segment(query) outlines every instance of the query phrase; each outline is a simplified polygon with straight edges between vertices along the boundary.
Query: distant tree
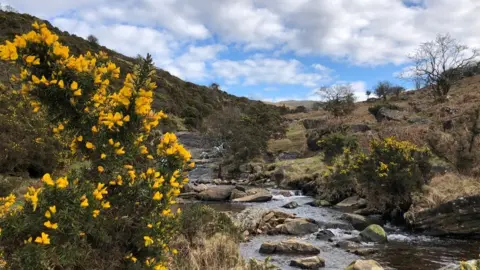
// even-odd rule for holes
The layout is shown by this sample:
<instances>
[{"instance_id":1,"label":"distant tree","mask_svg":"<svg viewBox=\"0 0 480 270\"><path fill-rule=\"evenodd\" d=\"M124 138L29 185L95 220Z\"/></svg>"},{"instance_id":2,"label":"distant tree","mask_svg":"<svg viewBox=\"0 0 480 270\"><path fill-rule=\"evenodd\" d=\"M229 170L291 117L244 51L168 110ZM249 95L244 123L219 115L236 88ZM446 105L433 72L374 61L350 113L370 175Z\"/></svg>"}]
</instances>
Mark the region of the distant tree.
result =
<instances>
[{"instance_id":1,"label":"distant tree","mask_svg":"<svg viewBox=\"0 0 480 270\"><path fill-rule=\"evenodd\" d=\"M461 75L464 69L475 64L476 58L480 55L478 50L461 44L448 34L439 34L434 41L427 42L420 45L416 52L409 57L414 63L413 78L422 81L424 85L431 86L436 97L441 100L444 100L453 85L461 79Z\"/></svg>"},{"instance_id":2,"label":"distant tree","mask_svg":"<svg viewBox=\"0 0 480 270\"><path fill-rule=\"evenodd\" d=\"M304 106L300 105L301 106L297 106L294 111L296 113L305 113L309 110Z\"/></svg>"},{"instance_id":3,"label":"distant tree","mask_svg":"<svg viewBox=\"0 0 480 270\"><path fill-rule=\"evenodd\" d=\"M395 95L398 99L400 95L400 94L406 90L404 87L400 86L394 86L390 88L388 92L391 94Z\"/></svg>"},{"instance_id":4,"label":"distant tree","mask_svg":"<svg viewBox=\"0 0 480 270\"><path fill-rule=\"evenodd\" d=\"M98 38L93 35L89 35L87 38L87 40L91 43L98 45Z\"/></svg>"},{"instance_id":5,"label":"distant tree","mask_svg":"<svg viewBox=\"0 0 480 270\"><path fill-rule=\"evenodd\" d=\"M328 87L324 86L317 91L317 94L325 101L325 105L324 109L330 112L335 116L340 116L350 114L355 108L355 97L351 85L346 84L344 85L335 85Z\"/></svg>"},{"instance_id":6,"label":"distant tree","mask_svg":"<svg viewBox=\"0 0 480 270\"><path fill-rule=\"evenodd\" d=\"M372 93L372 91L371 90L367 90L366 92L367 100L369 98Z\"/></svg>"},{"instance_id":7,"label":"distant tree","mask_svg":"<svg viewBox=\"0 0 480 270\"><path fill-rule=\"evenodd\" d=\"M220 90L220 88L219 84L215 83L213 83L210 85L210 89L215 90Z\"/></svg>"},{"instance_id":8,"label":"distant tree","mask_svg":"<svg viewBox=\"0 0 480 270\"><path fill-rule=\"evenodd\" d=\"M380 98L383 98L385 102L387 100L387 96L390 94L391 88L392 86L390 82L386 81L380 81L377 85L374 90L375 94L376 95Z\"/></svg>"}]
</instances>

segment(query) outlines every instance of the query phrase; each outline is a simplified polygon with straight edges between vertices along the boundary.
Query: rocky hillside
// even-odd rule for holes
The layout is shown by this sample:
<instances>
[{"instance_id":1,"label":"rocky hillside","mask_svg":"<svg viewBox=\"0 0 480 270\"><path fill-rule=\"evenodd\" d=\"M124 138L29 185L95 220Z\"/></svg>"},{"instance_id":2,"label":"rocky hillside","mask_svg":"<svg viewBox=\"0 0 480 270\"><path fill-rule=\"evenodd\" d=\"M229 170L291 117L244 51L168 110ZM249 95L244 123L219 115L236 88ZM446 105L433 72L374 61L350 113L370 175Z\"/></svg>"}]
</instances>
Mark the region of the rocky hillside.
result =
<instances>
[{"instance_id":1,"label":"rocky hillside","mask_svg":"<svg viewBox=\"0 0 480 270\"><path fill-rule=\"evenodd\" d=\"M156 98L154 102L155 109L160 109L176 116L183 120L176 124L181 127L183 123L189 128L197 129L202 127L203 119L214 112L219 112L224 107L235 107L245 111L252 106L269 111L278 111L277 106L267 105L259 101L253 101L246 98L242 98L231 95L223 91L207 87L184 81L172 75L168 72L159 68L157 71L156 81L159 88L156 92ZM123 55L100 45L90 42L82 38L54 27L47 21L43 21L53 31L60 36L60 41L69 46L72 54L80 54L89 51L93 52L104 51L111 55L117 65L121 67L122 74L129 72L136 60L131 57ZM35 21L42 21L38 18L27 14L22 14L0 11L0 42L11 39L16 35L20 33L24 33L31 30L31 24ZM2 66L2 71L0 71L0 78L5 79L6 75L5 66Z\"/></svg>"}]
</instances>

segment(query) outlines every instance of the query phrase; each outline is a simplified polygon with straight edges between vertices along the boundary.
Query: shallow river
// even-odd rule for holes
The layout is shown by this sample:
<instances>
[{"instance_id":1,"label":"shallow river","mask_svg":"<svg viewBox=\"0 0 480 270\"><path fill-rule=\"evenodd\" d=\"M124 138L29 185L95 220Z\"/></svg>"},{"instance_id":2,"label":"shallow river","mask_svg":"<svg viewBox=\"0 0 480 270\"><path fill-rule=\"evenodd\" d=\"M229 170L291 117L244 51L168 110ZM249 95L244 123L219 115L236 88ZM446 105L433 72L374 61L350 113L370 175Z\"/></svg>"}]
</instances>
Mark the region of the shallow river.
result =
<instances>
[{"instance_id":1,"label":"shallow river","mask_svg":"<svg viewBox=\"0 0 480 270\"><path fill-rule=\"evenodd\" d=\"M374 259L387 269L437 269L443 266L456 261L477 258L480 251L480 242L472 240L463 240L432 237L409 233L388 225L385 228L387 232L389 241L387 244L374 246L380 250L375 254L366 257ZM301 196L284 197L278 194L272 201L264 203L235 204L231 203L210 203L212 207L220 211L228 211L239 212L248 207L259 207L267 209L274 209L295 214L300 217L307 217L324 223L345 223L340 218L342 213L333 209L312 207L304 204L311 201L311 197ZM297 238L320 247L321 251L320 257L326 259L326 269L344 269L351 261L362 258L334 246L331 242L319 240L313 234ZM267 257L258 252L261 244L266 241L286 239L290 236L281 235L271 236L255 236L251 241L240 244L241 255L247 258L255 258L263 260ZM282 269L295 269L288 266L291 259L299 256L285 256L273 255L271 261ZM339 240L358 235L359 231L345 231L338 229L331 230L336 236L333 240ZM295 201L301 206L295 209L285 209L280 207L291 201ZM366 247L373 247L373 244L365 244Z\"/></svg>"}]
</instances>

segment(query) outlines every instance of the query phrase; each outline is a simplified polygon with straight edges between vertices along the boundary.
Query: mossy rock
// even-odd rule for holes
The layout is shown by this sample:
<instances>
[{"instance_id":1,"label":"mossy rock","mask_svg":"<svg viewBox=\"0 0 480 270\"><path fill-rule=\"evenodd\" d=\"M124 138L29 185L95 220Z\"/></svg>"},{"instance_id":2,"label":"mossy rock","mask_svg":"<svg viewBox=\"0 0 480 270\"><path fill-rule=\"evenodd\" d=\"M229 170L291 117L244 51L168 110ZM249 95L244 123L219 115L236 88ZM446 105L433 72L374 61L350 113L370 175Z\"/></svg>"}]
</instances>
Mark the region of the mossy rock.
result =
<instances>
[{"instance_id":1,"label":"mossy rock","mask_svg":"<svg viewBox=\"0 0 480 270\"><path fill-rule=\"evenodd\" d=\"M345 268L345 270L381 270L385 269L376 262L377 261L371 260L357 260L353 262L350 265Z\"/></svg>"},{"instance_id":2,"label":"mossy rock","mask_svg":"<svg viewBox=\"0 0 480 270\"><path fill-rule=\"evenodd\" d=\"M360 233L360 236L363 241L370 242L383 243L387 242L387 235L383 228L380 226L376 224L372 224L365 229Z\"/></svg>"}]
</instances>

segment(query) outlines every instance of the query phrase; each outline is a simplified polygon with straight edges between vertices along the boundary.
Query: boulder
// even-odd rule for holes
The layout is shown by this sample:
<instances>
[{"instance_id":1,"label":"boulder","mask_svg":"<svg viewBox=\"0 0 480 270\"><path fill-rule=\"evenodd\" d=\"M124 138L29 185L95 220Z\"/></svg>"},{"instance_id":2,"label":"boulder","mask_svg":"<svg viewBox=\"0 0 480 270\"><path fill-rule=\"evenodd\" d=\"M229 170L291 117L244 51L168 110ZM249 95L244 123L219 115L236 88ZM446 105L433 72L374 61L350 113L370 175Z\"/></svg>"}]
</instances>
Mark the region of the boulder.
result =
<instances>
[{"instance_id":1,"label":"boulder","mask_svg":"<svg viewBox=\"0 0 480 270\"><path fill-rule=\"evenodd\" d=\"M233 186L212 186L203 191L198 194L198 198L201 200L208 201L225 201L229 199L232 192L235 187Z\"/></svg>"},{"instance_id":2,"label":"boulder","mask_svg":"<svg viewBox=\"0 0 480 270\"><path fill-rule=\"evenodd\" d=\"M405 218L408 225L415 230L420 231L424 231L428 234L433 235L452 235L463 236L467 235L472 236L480 236L480 195L474 195L476 196L463 197L441 204L434 208L417 212L412 210L405 214Z\"/></svg>"},{"instance_id":3,"label":"boulder","mask_svg":"<svg viewBox=\"0 0 480 270\"><path fill-rule=\"evenodd\" d=\"M384 268L379 265L376 261L372 260L357 260L353 262L352 262L349 266L344 269L346 270L384 270Z\"/></svg>"},{"instance_id":4,"label":"boulder","mask_svg":"<svg viewBox=\"0 0 480 270\"><path fill-rule=\"evenodd\" d=\"M349 126L351 132L355 133L360 132L365 132L371 130L371 129L368 125L364 124L352 124L351 126L350 124L350 128Z\"/></svg>"},{"instance_id":5,"label":"boulder","mask_svg":"<svg viewBox=\"0 0 480 270\"><path fill-rule=\"evenodd\" d=\"M400 121L405 119L406 118L406 114L404 112L397 110L391 109L385 108L387 107L383 107L379 109L376 116L377 121L389 120L389 121L393 120L394 121Z\"/></svg>"},{"instance_id":6,"label":"boulder","mask_svg":"<svg viewBox=\"0 0 480 270\"><path fill-rule=\"evenodd\" d=\"M269 193L257 193L255 194L246 196L232 200L234 202L266 202L271 200L273 196Z\"/></svg>"},{"instance_id":7,"label":"boulder","mask_svg":"<svg viewBox=\"0 0 480 270\"><path fill-rule=\"evenodd\" d=\"M230 200L238 199L239 198L246 197L247 195L247 193L236 188L234 189L233 189L230 196Z\"/></svg>"},{"instance_id":8,"label":"boulder","mask_svg":"<svg viewBox=\"0 0 480 270\"><path fill-rule=\"evenodd\" d=\"M285 241L275 242L264 242L261 246L259 252L265 254L290 254L311 255L316 255L320 253L320 248L316 247L311 244L299 241L295 239L290 239Z\"/></svg>"},{"instance_id":9,"label":"boulder","mask_svg":"<svg viewBox=\"0 0 480 270\"><path fill-rule=\"evenodd\" d=\"M355 214L348 213L344 213L341 218L344 220L348 221L355 229L360 231L363 230L372 224L375 224L375 221L371 220L364 216ZM384 225L382 224L377 224L380 225Z\"/></svg>"},{"instance_id":10,"label":"boulder","mask_svg":"<svg viewBox=\"0 0 480 270\"><path fill-rule=\"evenodd\" d=\"M293 209L297 208L299 206L297 202L293 201L290 202L282 206L282 208Z\"/></svg>"},{"instance_id":11,"label":"boulder","mask_svg":"<svg viewBox=\"0 0 480 270\"><path fill-rule=\"evenodd\" d=\"M306 219L288 219L282 224L275 227L274 233L277 233L293 235L304 235L313 233L317 231L318 231L319 227L318 225Z\"/></svg>"},{"instance_id":12,"label":"boulder","mask_svg":"<svg viewBox=\"0 0 480 270\"><path fill-rule=\"evenodd\" d=\"M359 256L366 256L374 254L378 252L378 249L372 248L356 248L352 249L347 249L347 252L349 252Z\"/></svg>"},{"instance_id":13,"label":"boulder","mask_svg":"<svg viewBox=\"0 0 480 270\"><path fill-rule=\"evenodd\" d=\"M247 230L251 233L255 232L259 224L265 216L271 213L274 215L274 212L266 209L260 208L255 208L251 207L244 210L239 213L232 215L232 220L237 227L243 231Z\"/></svg>"},{"instance_id":14,"label":"boulder","mask_svg":"<svg viewBox=\"0 0 480 270\"><path fill-rule=\"evenodd\" d=\"M311 257L301 258L292 260L291 259L290 266L295 267L302 269L318 269L325 266L325 260L321 258L318 256L315 256Z\"/></svg>"},{"instance_id":15,"label":"boulder","mask_svg":"<svg viewBox=\"0 0 480 270\"><path fill-rule=\"evenodd\" d=\"M383 228L380 226L376 224L372 224L362 231L360 232L360 236L363 241L368 242L383 243L387 242L387 235Z\"/></svg>"},{"instance_id":16,"label":"boulder","mask_svg":"<svg viewBox=\"0 0 480 270\"><path fill-rule=\"evenodd\" d=\"M337 242L335 245L337 247L346 250L351 250L359 248L360 246L359 244L351 241L344 240L344 241Z\"/></svg>"},{"instance_id":17,"label":"boulder","mask_svg":"<svg viewBox=\"0 0 480 270\"><path fill-rule=\"evenodd\" d=\"M459 262L461 263L450 264L439 269L440 270L475 270L480 269L480 260L468 260L470 261Z\"/></svg>"},{"instance_id":18,"label":"boulder","mask_svg":"<svg viewBox=\"0 0 480 270\"><path fill-rule=\"evenodd\" d=\"M312 206L317 207L327 207L331 206L331 203L325 200L317 200L313 201L306 204Z\"/></svg>"},{"instance_id":19,"label":"boulder","mask_svg":"<svg viewBox=\"0 0 480 270\"><path fill-rule=\"evenodd\" d=\"M356 209L364 208L367 206L367 202L365 199L361 198L358 196L351 196L336 204L337 207L345 208Z\"/></svg>"},{"instance_id":20,"label":"boulder","mask_svg":"<svg viewBox=\"0 0 480 270\"><path fill-rule=\"evenodd\" d=\"M201 192L209 188L208 187L208 186L204 184L198 184L200 185L195 185L192 187L195 192Z\"/></svg>"},{"instance_id":21,"label":"boulder","mask_svg":"<svg viewBox=\"0 0 480 270\"><path fill-rule=\"evenodd\" d=\"M336 236L335 235L332 231L328 230L322 230L317 233L316 238L319 240L329 240Z\"/></svg>"}]
</instances>

